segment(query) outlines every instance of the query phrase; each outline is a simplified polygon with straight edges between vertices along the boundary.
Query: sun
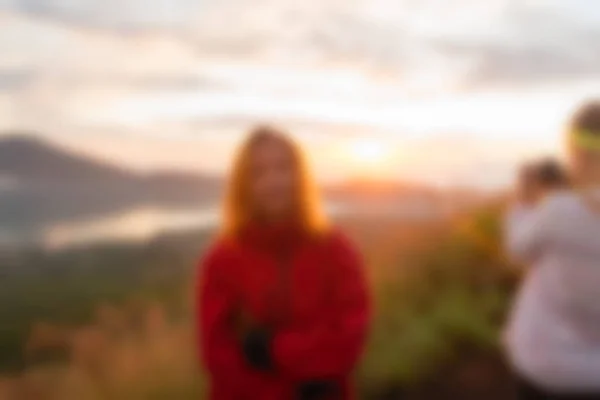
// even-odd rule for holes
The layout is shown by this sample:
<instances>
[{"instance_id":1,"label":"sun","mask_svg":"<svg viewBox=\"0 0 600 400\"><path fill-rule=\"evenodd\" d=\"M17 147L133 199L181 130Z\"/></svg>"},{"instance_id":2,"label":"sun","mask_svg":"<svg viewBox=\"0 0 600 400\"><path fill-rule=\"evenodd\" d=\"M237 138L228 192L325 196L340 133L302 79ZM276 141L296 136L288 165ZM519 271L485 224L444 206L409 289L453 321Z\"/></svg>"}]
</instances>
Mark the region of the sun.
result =
<instances>
[{"instance_id":1,"label":"sun","mask_svg":"<svg viewBox=\"0 0 600 400\"><path fill-rule=\"evenodd\" d=\"M379 140L372 138L360 138L349 142L346 152L346 157L355 175L375 177L382 174L386 174L390 173L390 166L392 159L389 145Z\"/></svg>"},{"instance_id":2,"label":"sun","mask_svg":"<svg viewBox=\"0 0 600 400\"><path fill-rule=\"evenodd\" d=\"M364 139L360 139L362 140L357 140L351 143L350 150L353 156L357 162L366 163L376 163L380 161L385 154L385 148L383 144L374 140Z\"/></svg>"}]
</instances>

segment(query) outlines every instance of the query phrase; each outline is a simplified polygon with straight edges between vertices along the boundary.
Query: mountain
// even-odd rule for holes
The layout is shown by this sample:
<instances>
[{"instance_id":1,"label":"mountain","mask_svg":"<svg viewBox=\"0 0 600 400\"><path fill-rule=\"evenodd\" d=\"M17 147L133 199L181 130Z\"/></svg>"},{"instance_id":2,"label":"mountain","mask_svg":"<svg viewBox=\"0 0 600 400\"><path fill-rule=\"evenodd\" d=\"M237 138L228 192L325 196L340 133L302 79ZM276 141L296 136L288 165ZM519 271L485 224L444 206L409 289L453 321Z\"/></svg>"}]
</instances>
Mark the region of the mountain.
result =
<instances>
[{"instance_id":1,"label":"mountain","mask_svg":"<svg viewBox=\"0 0 600 400\"><path fill-rule=\"evenodd\" d=\"M21 181L39 182L44 181L76 181L97 180L101 181L131 179L131 173L117 167L86 158L52 146L45 142L32 136L11 136L0 141L0 173L10 176L14 179Z\"/></svg>"},{"instance_id":2,"label":"mountain","mask_svg":"<svg viewBox=\"0 0 600 400\"><path fill-rule=\"evenodd\" d=\"M0 174L5 174L19 181L40 182L48 181L63 182L93 182L126 181L146 179L156 179L161 180L165 178L186 183L196 180L209 184L215 183L217 179L199 174L167 171L146 175L134 172L121 167L73 153L65 149L50 144L32 135L18 134L0 140Z\"/></svg>"},{"instance_id":3,"label":"mountain","mask_svg":"<svg viewBox=\"0 0 600 400\"><path fill-rule=\"evenodd\" d=\"M12 182L6 187L0 186L0 226L15 230L21 227L32 228L52 222L97 216L138 206L178 208L189 208L215 201L221 191L222 183L219 178L198 173L171 171L144 174L80 155L50 144L34 136L21 134L0 139L0 181Z\"/></svg>"},{"instance_id":4,"label":"mountain","mask_svg":"<svg viewBox=\"0 0 600 400\"><path fill-rule=\"evenodd\" d=\"M222 180L216 177L193 172L163 171L147 174L137 172L71 152L31 136L20 135L0 139L0 241L3 234L29 234L63 222L96 220L124 211L140 208L175 209L196 209L216 203L222 191ZM450 197L430 187L394 181L368 180L353 180L324 188L324 196L329 203L360 210L396 213L401 209L416 215L426 208L455 208L454 204L463 204L474 197L464 195Z\"/></svg>"}]
</instances>

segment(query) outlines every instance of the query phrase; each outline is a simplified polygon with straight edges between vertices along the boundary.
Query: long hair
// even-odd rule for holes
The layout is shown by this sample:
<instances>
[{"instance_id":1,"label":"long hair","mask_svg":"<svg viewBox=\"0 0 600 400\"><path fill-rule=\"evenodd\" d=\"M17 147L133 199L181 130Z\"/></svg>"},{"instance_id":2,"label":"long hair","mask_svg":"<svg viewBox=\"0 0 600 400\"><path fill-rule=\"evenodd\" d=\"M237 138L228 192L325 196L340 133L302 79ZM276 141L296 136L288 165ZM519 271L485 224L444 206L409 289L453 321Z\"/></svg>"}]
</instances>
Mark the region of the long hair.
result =
<instances>
[{"instance_id":1,"label":"long hair","mask_svg":"<svg viewBox=\"0 0 600 400\"><path fill-rule=\"evenodd\" d=\"M579 108L572 118L568 127L568 146L575 177L579 184L584 184L597 183L600 179L600 100L594 100L586 103Z\"/></svg>"},{"instance_id":2,"label":"long hair","mask_svg":"<svg viewBox=\"0 0 600 400\"><path fill-rule=\"evenodd\" d=\"M308 167L304 154L299 145L283 132L273 127L267 126L258 126L251 131L239 150L233 164L228 183L228 187L224 203L222 234L229 236L236 236L253 218L252 200L250 196L250 167L251 159L255 149L263 143L269 141L276 141L282 144L288 151L292 159L295 181L297 185L295 192L296 198L294 202L296 208L294 212L296 217L306 232L312 235L319 235L324 233L330 225L323 210L316 182Z\"/></svg>"}]
</instances>

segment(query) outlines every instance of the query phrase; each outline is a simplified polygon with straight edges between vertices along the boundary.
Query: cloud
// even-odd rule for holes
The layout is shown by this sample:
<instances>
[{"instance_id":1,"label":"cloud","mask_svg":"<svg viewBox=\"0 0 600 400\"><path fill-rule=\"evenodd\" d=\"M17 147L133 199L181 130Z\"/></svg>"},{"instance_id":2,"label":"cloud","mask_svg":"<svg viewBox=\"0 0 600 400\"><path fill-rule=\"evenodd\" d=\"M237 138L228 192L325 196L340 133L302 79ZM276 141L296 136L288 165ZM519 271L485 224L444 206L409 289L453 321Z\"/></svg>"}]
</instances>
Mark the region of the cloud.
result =
<instances>
[{"instance_id":1,"label":"cloud","mask_svg":"<svg viewBox=\"0 0 600 400\"><path fill-rule=\"evenodd\" d=\"M440 51L450 56L469 57L476 61L467 81L472 85L499 84L516 86L537 84L552 81L565 81L600 77L600 48L596 45L600 40L600 4L582 1L572 3L555 1L540 3L544 6L512 7L507 9L501 20L503 28L500 35L482 40L476 37L461 41L438 39L435 44Z\"/></svg>"},{"instance_id":2,"label":"cloud","mask_svg":"<svg viewBox=\"0 0 600 400\"><path fill-rule=\"evenodd\" d=\"M587 0L517 1L501 0L481 2L464 0L415 2L390 0L342 2L331 1L298 3L284 0L238 0L215 7L208 7L188 34L202 51L226 55L236 54L277 61L294 59L301 63L344 61L369 67L393 69L412 78L416 71L428 70L428 78L445 73L445 80L452 79L470 85L504 84L527 85L558 79L574 79L600 75L600 3ZM223 20L229 20L237 28L232 30Z\"/></svg>"},{"instance_id":3,"label":"cloud","mask_svg":"<svg viewBox=\"0 0 600 400\"><path fill-rule=\"evenodd\" d=\"M115 136L182 137L240 132L256 120L275 121L303 134L338 137L349 132L419 140L430 135L466 132L485 138L520 138L526 135L552 147L565 117L585 96L599 92L600 73L600 4L595 0L308 0L128 0L0 0L0 124L66 134L101 136L110 131ZM460 144L454 153L471 161L481 150L468 153ZM521 146L539 149L540 145L528 142Z\"/></svg>"},{"instance_id":4,"label":"cloud","mask_svg":"<svg viewBox=\"0 0 600 400\"><path fill-rule=\"evenodd\" d=\"M424 1L400 0L356 0L351 2L336 0L298 2L294 0L206 0L199 5L195 0L2 0L6 9L42 17L47 21L55 21L57 27L102 28L112 40L90 40L87 51L83 45L74 47L81 56L69 58L66 62L79 68L80 59L109 59L103 51L107 47L122 48L121 41L130 42L118 33L124 31L143 32L156 38L160 36L169 38L172 46L184 47L202 57L224 57L242 60L261 60L267 63L294 63L302 65L318 65L341 62L373 69L385 69L404 76L406 81L453 81L455 85L478 86L492 84L526 85L556 79L573 79L600 75L600 4L593 0L490 0L485 2L469 0ZM141 58L139 63L154 65L170 58L160 52L154 57ZM55 31L53 36L43 37L42 41L54 40L54 47L66 48ZM139 55L140 51L129 49L118 59L128 60L127 54ZM27 46L22 52L42 51L40 46ZM32 39L23 35L16 42L24 45ZM29 25L33 38L37 28ZM42 55L38 61L39 68L46 57ZM118 61L115 69L124 67Z\"/></svg>"},{"instance_id":5,"label":"cloud","mask_svg":"<svg viewBox=\"0 0 600 400\"><path fill-rule=\"evenodd\" d=\"M12 69L0 69L0 92L5 91L10 91L25 86L32 81L33 73L30 71L18 69L10 70Z\"/></svg>"},{"instance_id":6,"label":"cloud","mask_svg":"<svg viewBox=\"0 0 600 400\"><path fill-rule=\"evenodd\" d=\"M198 11L198 1L194 0L128 0L124 1L118 0L0 0L0 6L9 9L37 16L54 19L68 23L77 24L92 27L127 30L134 30L165 28L171 28L181 23Z\"/></svg>"}]
</instances>

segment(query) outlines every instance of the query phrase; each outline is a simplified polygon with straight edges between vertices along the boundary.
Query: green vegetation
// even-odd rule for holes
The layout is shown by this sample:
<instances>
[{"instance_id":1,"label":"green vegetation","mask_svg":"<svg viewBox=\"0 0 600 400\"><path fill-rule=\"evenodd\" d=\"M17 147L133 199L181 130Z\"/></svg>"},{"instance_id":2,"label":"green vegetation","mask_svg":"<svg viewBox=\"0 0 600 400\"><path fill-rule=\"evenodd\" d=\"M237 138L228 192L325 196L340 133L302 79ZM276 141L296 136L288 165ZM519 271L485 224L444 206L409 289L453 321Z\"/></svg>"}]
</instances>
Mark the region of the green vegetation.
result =
<instances>
[{"instance_id":1,"label":"green vegetation","mask_svg":"<svg viewBox=\"0 0 600 400\"><path fill-rule=\"evenodd\" d=\"M406 264L402 274L390 283L381 286L377 292L378 310L370 346L362 368L362 385L369 391L384 387L398 387L418 390L456 379L456 374L468 368L492 368L491 374L503 374L503 376L486 377L501 385L507 380L499 346L499 337L509 304L519 278L517 270L506 262L500 248L499 210L491 207L453 225L425 251L421 251Z\"/></svg>"},{"instance_id":2,"label":"green vegetation","mask_svg":"<svg viewBox=\"0 0 600 400\"><path fill-rule=\"evenodd\" d=\"M106 303L115 304L127 304L159 301L173 311L182 304L182 288L186 288L194 266L202 247L208 238L205 232L175 237L164 238L145 244L110 244L76 248L55 252L29 249L16 252L0 269L2 276L2 286L0 293L0 370L17 370L22 368L26 361L23 356L24 345L34 322L49 322L60 325L73 326L82 325L90 322L98 305Z\"/></svg>"},{"instance_id":3,"label":"green vegetation","mask_svg":"<svg viewBox=\"0 0 600 400\"><path fill-rule=\"evenodd\" d=\"M186 316L193 267L206 237L195 234L138 246L126 245L99 246L51 253L25 251L10 268L0 295L0 357L4 368L27 365L25 372L3 386L6 394L35 389L39 400L69 398L109 400L198 399L204 385L196 368L190 320ZM490 208L458 221L445 222L423 237L427 245L416 245L400 254L385 246L394 246L395 240L378 240L380 248L362 242L370 268L385 270L385 274L373 273L377 311L368 350L360 369L359 384L365 398L397 398L398 393L406 393L408 398L430 399L461 398L461 393L480 391L482 398L493 399L505 395L510 380L502 361L498 340L509 302L519 278L518 273L503 259L499 245L498 209ZM23 357L24 346L36 348L53 341L46 338L62 334L66 337L62 362L38 365L33 358ZM389 237L408 237L405 227L388 224L379 234ZM46 320L51 326L37 327L37 338L26 340L33 323ZM355 221L348 227L355 237L374 236L360 231L361 225ZM0 378L0 399L4 400L2 382Z\"/></svg>"}]
</instances>

